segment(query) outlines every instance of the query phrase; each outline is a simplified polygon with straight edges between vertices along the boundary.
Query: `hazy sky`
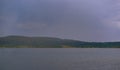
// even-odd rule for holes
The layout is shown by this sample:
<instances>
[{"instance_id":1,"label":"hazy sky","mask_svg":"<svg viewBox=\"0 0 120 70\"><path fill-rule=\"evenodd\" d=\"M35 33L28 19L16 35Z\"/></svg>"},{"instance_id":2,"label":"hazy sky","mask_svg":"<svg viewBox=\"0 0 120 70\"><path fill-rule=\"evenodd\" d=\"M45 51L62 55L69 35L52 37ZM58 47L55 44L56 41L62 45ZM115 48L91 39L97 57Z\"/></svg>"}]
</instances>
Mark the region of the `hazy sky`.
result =
<instances>
[{"instance_id":1,"label":"hazy sky","mask_svg":"<svg viewBox=\"0 0 120 70\"><path fill-rule=\"evenodd\" d=\"M1 36L12 35L16 35L35 36L45 36L62 38L79 40L84 41L120 41L120 0L0 0L0 34Z\"/></svg>"}]
</instances>

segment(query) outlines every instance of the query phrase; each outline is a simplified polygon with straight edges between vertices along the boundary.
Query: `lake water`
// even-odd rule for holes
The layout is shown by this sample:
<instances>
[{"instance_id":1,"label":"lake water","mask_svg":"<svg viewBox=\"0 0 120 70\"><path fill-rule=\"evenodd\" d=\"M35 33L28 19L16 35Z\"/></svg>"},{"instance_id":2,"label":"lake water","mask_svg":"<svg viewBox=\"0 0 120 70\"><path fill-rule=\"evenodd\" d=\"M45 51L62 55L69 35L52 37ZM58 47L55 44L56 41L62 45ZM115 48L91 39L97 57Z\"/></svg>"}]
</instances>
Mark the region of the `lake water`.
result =
<instances>
[{"instance_id":1,"label":"lake water","mask_svg":"<svg viewBox=\"0 0 120 70\"><path fill-rule=\"evenodd\" d=\"M53 49L55 48L47 49L36 48L30 49L26 48L20 49L11 49L4 48L0 49L0 70L120 70L120 49L109 49L91 48L71 48L69 49L59 48Z\"/></svg>"}]
</instances>

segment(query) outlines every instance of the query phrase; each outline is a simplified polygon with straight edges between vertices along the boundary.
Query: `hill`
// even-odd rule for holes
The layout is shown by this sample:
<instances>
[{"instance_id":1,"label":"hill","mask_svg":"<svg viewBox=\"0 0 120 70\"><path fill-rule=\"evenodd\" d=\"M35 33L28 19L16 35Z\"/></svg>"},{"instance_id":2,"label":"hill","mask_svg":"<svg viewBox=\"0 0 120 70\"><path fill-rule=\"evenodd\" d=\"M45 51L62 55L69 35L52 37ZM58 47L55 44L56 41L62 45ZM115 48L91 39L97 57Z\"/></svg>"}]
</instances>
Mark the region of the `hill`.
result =
<instances>
[{"instance_id":1,"label":"hill","mask_svg":"<svg viewBox=\"0 0 120 70\"><path fill-rule=\"evenodd\" d=\"M3 48L3 47L6 48L119 48L120 46L120 42L87 42L74 40L64 39L57 38L47 37L33 37L19 36L8 36L4 37L0 37L0 47Z\"/></svg>"}]
</instances>

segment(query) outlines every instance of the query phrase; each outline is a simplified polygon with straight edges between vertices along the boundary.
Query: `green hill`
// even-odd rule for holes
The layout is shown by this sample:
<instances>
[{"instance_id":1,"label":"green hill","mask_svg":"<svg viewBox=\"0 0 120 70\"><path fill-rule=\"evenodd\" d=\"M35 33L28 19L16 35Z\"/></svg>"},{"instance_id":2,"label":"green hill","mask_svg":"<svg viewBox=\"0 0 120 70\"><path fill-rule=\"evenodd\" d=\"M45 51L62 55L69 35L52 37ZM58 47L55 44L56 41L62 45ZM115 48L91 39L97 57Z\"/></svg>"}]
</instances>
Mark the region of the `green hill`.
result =
<instances>
[{"instance_id":1,"label":"green hill","mask_svg":"<svg viewBox=\"0 0 120 70\"><path fill-rule=\"evenodd\" d=\"M120 46L120 42L86 42L74 40L64 39L57 38L47 37L33 37L19 36L9 36L5 37L0 37L0 47L3 48L119 48Z\"/></svg>"}]
</instances>

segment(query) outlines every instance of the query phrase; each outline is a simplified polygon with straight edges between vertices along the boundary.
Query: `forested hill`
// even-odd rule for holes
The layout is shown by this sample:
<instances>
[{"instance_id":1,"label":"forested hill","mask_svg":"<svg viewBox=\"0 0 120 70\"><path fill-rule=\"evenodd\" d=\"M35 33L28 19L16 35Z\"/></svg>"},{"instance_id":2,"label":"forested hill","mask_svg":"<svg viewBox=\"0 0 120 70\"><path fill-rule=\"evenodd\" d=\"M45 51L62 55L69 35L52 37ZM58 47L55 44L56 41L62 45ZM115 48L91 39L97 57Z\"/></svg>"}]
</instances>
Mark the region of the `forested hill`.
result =
<instances>
[{"instance_id":1,"label":"forested hill","mask_svg":"<svg viewBox=\"0 0 120 70\"><path fill-rule=\"evenodd\" d=\"M47 37L33 37L19 36L9 36L5 37L0 37L0 47L3 48L119 48L120 46L120 42L86 42L74 40L64 39L57 38Z\"/></svg>"}]
</instances>

